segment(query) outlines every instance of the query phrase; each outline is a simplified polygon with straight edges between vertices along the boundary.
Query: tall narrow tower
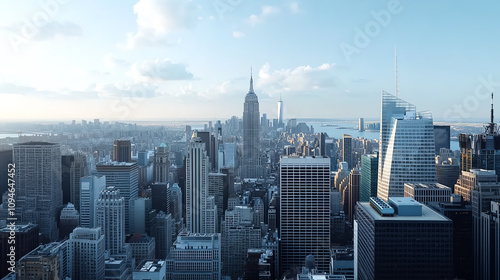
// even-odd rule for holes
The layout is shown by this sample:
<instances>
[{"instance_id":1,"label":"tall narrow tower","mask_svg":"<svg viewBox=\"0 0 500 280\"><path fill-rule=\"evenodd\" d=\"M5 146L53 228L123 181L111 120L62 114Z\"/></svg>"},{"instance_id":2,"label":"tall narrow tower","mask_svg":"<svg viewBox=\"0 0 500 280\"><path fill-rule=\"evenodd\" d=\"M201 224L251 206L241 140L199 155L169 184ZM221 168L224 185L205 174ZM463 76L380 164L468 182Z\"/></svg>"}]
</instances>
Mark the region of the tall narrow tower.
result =
<instances>
[{"instance_id":1,"label":"tall narrow tower","mask_svg":"<svg viewBox=\"0 0 500 280\"><path fill-rule=\"evenodd\" d=\"M278 101L278 125L279 127L283 127L283 102L281 98L281 94L280 97L280 101Z\"/></svg>"},{"instance_id":2,"label":"tall narrow tower","mask_svg":"<svg viewBox=\"0 0 500 280\"><path fill-rule=\"evenodd\" d=\"M188 150L188 155L186 159L186 228L192 233L215 233L216 224L214 218L208 214L214 211L213 206L210 202L208 191L208 183L209 159L205 147L205 143L197 135L195 130L193 136L190 142Z\"/></svg>"},{"instance_id":3,"label":"tall narrow tower","mask_svg":"<svg viewBox=\"0 0 500 280\"><path fill-rule=\"evenodd\" d=\"M259 105L258 98L253 89L253 79L251 75L250 84L250 88L245 98L243 117L243 154L241 170L242 178L257 178L262 176L262 170L259 159L260 149L259 136L260 120Z\"/></svg>"}]
</instances>

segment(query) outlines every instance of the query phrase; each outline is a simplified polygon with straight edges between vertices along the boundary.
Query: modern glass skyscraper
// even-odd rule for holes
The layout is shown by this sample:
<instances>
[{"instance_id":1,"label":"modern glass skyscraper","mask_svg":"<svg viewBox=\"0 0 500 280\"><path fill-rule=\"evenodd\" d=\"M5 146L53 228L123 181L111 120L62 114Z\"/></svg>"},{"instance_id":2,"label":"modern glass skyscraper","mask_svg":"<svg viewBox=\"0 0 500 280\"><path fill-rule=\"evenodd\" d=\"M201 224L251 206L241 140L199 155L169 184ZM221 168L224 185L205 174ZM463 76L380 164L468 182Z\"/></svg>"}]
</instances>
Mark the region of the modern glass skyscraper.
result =
<instances>
[{"instance_id":1,"label":"modern glass skyscraper","mask_svg":"<svg viewBox=\"0 0 500 280\"><path fill-rule=\"evenodd\" d=\"M215 233L216 224L211 222L212 220L208 214L214 209L208 209L216 206L210 204L208 190L208 181L209 159L207 155L204 142L197 136L195 131L188 148L188 155L186 159L186 228L192 233Z\"/></svg>"},{"instance_id":2,"label":"modern glass skyscraper","mask_svg":"<svg viewBox=\"0 0 500 280\"><path fill-rule=\"evenodd\" d=\"M433 120L430 112L417 113L415 106L384 91L382 97L382 107L380 137L380 145L378 183L378 196L387 202L388 197L402 197L404 193L404 182L436 183L437 179L435 161L435 152Z\"/></svg>"},{"instance_id":3,"label":"modern glass skyscraper","mask_svg":"<svg viewBox=\"0 0 500 280\"><path fill-rule=\"evenodd\" d=\"M280 184L281 188L280 207L280 219L281 249L280 256L282 273L292 268L303 267L306 256L311 254L315 257L317 269L325 272L329 270L330 256L330 159L326 157L312 157L282 156L280 163Z\"/></svg>"},{"instance_id":4,"label":"modern glass skyscraper","mask_svg":"<svg viewBox=\"0 0 500 280\"><path fill-rule=\"evenodd\" d=\"M58 212L62 207L61 166L61 153L59 144L43 142L28 142L13 145L13 159L16 169L15 177L16 187L16 213L21 216L21 221L35 223L39 225L40 233L43 241L57 241L59 233L57 226L56 219Z\"/></svg>"},{"instance_id":5,"label":"modern glass skyscraper","mask_svg":"<svg viewBox=\"0 0 500 280\"><path fill-rule=\"evenodd\" d=\"M377 187L378 165L378 154L371 154L369 155L363 155L361 159L362 159L361 175L360 196L360 201L364 202L368 202L370 197L373 197L377 195Z\"/></svg>"},{"instance_id":6,"label":"modern glass skyscraper","mask_svg":"<svg viewBox=\"0 0 500 280\"><path fill-rule=\"evenodd\" d=\"M260 165L260 141L259 136L260 120L259 105L258 98L253 89L253 79L251 76L250 83L250 88L245 98L243 117L243 153L241 171L242 178L257 178L262 176L262 168Z\"/></svg>"}]
</instances>

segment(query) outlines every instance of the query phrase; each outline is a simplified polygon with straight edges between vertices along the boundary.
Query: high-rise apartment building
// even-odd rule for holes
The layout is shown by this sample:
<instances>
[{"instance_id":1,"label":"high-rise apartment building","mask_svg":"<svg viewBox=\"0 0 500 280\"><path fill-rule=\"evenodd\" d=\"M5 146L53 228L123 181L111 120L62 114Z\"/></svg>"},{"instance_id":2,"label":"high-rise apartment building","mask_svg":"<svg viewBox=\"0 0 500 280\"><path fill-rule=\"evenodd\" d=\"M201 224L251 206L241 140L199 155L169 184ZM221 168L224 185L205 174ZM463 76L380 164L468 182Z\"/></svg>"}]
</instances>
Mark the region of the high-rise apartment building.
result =
<instances>
[{"instance_id":1,"label":"high-rise apartment building","mask_svg":"<svg viewBox=\"0 0 500 280\"><path fill-rule=\"evenodd\" d=\"M384 91L382 97L382 107L380 137L379 171L378 176L377 196L388 202L388 197L402 197L404 193L404 183L410 182L433 183L437 181L435 161L435 152L433 118L429 112L417 113L415 106Z\"/></svg>"},{"instance_id":2,"label":"high-rise apartment building","mask_svg":"<svg viewBox=\"0 0 500 280\"><path fill-rule=\"evenodd\" d=\"M62 206L61 167L61 153L59 144L43 142L28 142L13 145L13 159L16 169L15 177L16 187L16 212L24 222L38 223L42 241L57 241L59 235L59 231L56 223L58 214Z\"/></svg>"},{"instance_id":3,"label":"high-rise apartment building","mask_svg":"<svg viewBox=\"0 0 500 280\"><path fill-rule=\"evenodd\" d=\"M328 157L312 157L282 156L280 163L280 220L281 250L280 254L281 262L280 266L283 273L291 268L302 267L306 256L311 254L315 257L317 268L322 271L328 271L330 260L330 161Z\"/></svg>"},{"instance_id":4,"label":"high-rise apartment building","mask_svg":"<svg viewBox=\"0 0 500 280\"><path fill-rule=\"evenodd\" d=\"M243 116L243 151L241 169L241 178L258 178L262 176L262 167L260 163L260 145L259 132L260 124L259 126L260 116L258 98L253 89L253 79L251 76L250 83L250 87L249 91L245 97Z\"/></svg>"}]
</instances>

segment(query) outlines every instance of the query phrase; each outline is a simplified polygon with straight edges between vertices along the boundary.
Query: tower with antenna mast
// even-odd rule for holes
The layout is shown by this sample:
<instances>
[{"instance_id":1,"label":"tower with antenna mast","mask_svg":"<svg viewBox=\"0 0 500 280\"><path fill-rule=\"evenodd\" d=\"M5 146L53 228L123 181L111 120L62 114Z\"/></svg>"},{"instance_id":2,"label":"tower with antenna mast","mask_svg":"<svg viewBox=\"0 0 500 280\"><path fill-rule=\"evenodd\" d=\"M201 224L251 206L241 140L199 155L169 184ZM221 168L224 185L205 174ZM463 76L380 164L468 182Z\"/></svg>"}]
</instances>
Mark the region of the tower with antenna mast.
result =
<instances>
[{"instance_id":1,"label":"tower with antenna mast","mask_svg":"<svg viewBox=\"0 0 500 280\"><path fill-rule=\"evenodd\" d=\"M494 110L493 95L493 91L491 94L491 106L490 119L490 123L484 124L483 129L483 134L488 135L495 135L499 134L498 130L497 125L494 121Z\"/></svg>"},{"instance_id":2,"label":"tower with antenna mast","mask_svg":"<svg viewBox=\"0 0 500 280\"><path fill-rule=\"evenodd\" d=\"M397 51L395 46L395 96L399 98L399 94L398 79L397 61Z\"/></svg>"}]
</instances>

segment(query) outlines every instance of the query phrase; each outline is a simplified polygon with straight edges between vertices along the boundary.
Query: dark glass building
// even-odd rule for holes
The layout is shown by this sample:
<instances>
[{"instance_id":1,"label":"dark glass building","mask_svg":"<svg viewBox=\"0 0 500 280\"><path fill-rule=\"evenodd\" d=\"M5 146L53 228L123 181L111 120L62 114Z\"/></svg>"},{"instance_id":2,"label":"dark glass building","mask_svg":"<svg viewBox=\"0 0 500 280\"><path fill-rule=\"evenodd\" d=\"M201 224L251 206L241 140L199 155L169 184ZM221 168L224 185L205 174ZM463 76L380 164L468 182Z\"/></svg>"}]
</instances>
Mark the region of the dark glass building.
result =
<instances>
[{"instance_id":1,"label":"dark glass building","mask_svg":"<svg viewBox=\"0 0 500 280\"><path fill-rule=\"evenodd\" d=\"M450 126L436 125L434 125L434 133L435 147L436 155L438 155L441 148L442 148L450 149Z\"/></svg>"},{"instance_id":2,"label":"dark glass building","mask_svg":"<svg viewBox=\"0 0 500 280\"><path fill-rule=\"evenodd\" d=\"M378 167L378 154L372 154L370 155L363 155L362 158L361 174L360 193L360 201L364 202L368 202L370 197L375 197L377 194Z\"/></svg>"},{"instance_id":3,"label":"dark glass building","mask_svg":"<svg viewBox=\"0 0 500 280\"><path fill-rule=\"evenodd\" d=\"M453 259L453 226L451 220L410 198L400 197L389 197L389 204L379 198L372 197L369 202L358 202L354 230L355 234L354 241L354 246L357 251L357 276L359 280L376 279L452 279Z\"/></svg>"}]
</instances>

